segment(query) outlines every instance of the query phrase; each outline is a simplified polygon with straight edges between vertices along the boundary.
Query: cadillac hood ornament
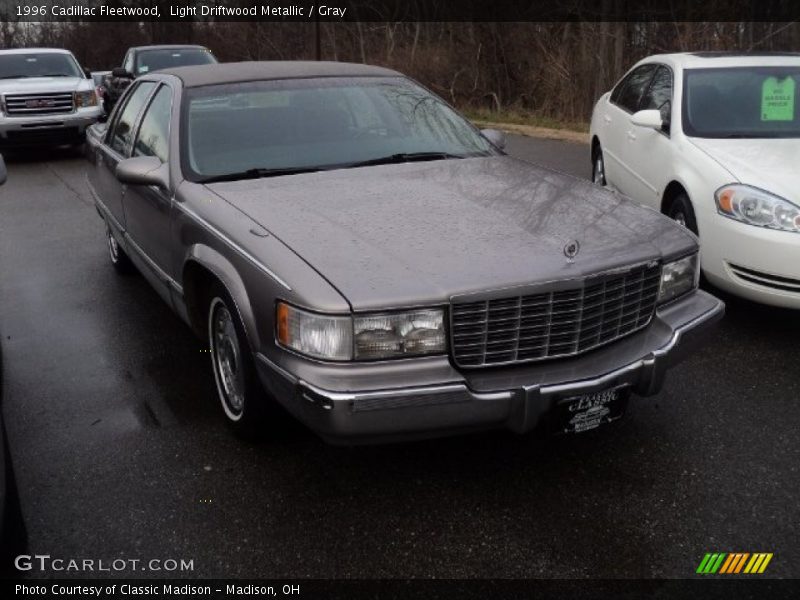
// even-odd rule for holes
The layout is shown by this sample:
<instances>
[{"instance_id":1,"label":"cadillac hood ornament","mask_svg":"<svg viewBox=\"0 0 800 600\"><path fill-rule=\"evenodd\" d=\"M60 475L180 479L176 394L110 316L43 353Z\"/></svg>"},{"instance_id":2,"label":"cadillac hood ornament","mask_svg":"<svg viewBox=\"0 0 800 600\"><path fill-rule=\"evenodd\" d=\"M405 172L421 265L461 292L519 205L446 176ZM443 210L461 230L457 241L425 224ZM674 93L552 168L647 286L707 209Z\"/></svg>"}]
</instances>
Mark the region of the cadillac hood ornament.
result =
<instances>
[{"instance_id":1,"label":"cadillac hood ornament","mask_svg":"<svg viewBox=\"0 0 800 600\"><path fill-rule=\"evenodd\" d=\"M580 250L580 243L576 240L572 240L565 245L563 250L564 254L571 263L578 254Z\"/></svg>"}]
</instances>

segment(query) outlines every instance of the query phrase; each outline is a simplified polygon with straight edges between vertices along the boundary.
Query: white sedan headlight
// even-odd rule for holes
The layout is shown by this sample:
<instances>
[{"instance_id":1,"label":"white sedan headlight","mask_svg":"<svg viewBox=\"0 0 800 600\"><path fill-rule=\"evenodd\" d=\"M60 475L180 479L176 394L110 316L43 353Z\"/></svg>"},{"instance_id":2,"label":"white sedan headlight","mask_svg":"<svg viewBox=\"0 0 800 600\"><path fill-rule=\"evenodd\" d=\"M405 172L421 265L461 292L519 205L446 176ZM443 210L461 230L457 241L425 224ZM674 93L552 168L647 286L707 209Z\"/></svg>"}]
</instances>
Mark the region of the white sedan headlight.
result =
<instances>
[{"instance_id":1,"label":"white sedan headlight","mask_svg":"<svg viewBox=\"0 0 800 600\"><path fill-rule=\"evenodd\" d=\"M662 268L662 272L658 298L659 303L665 303L698 287L700 270L699 267L698 254L694 254L681 259L664 264Z\"/></svg>"},{"instance_id":2,"label":"white sedan headlight","mask_svg":"<svg viewBox=\"0 0 800 600\"><path fill-rule=\"evenodd\" d=\"M440 309L425 309L402 312L346 316L324 315L310 312L279 302L277 306L277 341L284 346L311 357L329 360L370 360L418 356L446 352L446 343L444 325L444 312Z\"/></svg>"},{"instance_id":3,"label":"white sedan headlight","mask_svg":"<svg viewBox=\"0 0 800 600\"><path fill-rule=\"evenodd\" d=\"M714 194L719 213L725 216L750 225L792 232L800 232L800 208L787 200L756 188L740 184L731 184L721 188Z\"/></svg>"}]
</instances>

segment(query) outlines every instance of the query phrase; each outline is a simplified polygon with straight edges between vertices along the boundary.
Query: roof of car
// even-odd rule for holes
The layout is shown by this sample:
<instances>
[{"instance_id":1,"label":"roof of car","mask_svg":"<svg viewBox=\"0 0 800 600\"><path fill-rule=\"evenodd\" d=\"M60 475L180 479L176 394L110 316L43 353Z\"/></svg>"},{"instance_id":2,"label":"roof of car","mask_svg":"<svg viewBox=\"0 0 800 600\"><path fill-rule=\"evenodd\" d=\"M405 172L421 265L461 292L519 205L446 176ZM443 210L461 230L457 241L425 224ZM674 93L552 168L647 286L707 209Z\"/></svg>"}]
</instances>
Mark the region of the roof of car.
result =
<instances>
[{"instance_id":1,"label":"roof of car","mask_svg":"<svg viewBox=\"0 0 800 600\"><path fill-rule=\"evenodd\" d=\"M786 52L729 52L705 51L654 55L647 57L644 62L665 62L683 68L702 68L760 66L773 66L800 65L800 53Z\"/></svg>"},{"instance_id":2,"label":"roof of car","mask_svg":"<svg viewBox=\"0 0 800 600\"><path fill-rule=\"evenodd\" d=\"M11 49L0 49L0 53L5 54L19 54L42 53L48 53L71 54L71 52L65 49L57 48L13 48Z\"/></svg>"},{"instance_id":3,"label":"roof of car","mask_svg":"<svg viewBox=\"0 0 800 600\"><path fill-rule=\"evenodd\" d=\"M329 77L392 77L401 76L398 72L381 67L352 63L320 61L264 61L254 62L225 63L179 67L161 70L157 73L172 75L181 79L185 87L196 87L210 85L265 80Z\"/></svg>"}]
</instances>

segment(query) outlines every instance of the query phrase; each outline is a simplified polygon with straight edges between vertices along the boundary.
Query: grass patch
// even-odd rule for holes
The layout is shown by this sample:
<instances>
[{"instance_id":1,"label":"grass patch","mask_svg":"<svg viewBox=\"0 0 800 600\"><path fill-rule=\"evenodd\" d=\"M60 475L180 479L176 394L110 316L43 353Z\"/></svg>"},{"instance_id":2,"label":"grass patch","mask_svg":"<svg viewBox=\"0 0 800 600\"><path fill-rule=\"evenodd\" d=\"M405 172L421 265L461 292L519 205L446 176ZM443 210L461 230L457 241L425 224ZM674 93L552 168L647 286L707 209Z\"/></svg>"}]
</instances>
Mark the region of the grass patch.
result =
<instances>
[{"instance_id":1,"label":"grass patch","mask_svg":"<svg viewBox=\"0 0 800 600\"><path fill-rule=\"evenodd\" d=\"M561 130L573 131L583 133L588 133L589 129L589 124L585 122L564 121L547 117L538 116L534 114L520 111L510 110L506 110L496 111L487 109L475 108L467 108L462 111L468 118L472 120L530 126Z\"/></svg>"}]
</instances>

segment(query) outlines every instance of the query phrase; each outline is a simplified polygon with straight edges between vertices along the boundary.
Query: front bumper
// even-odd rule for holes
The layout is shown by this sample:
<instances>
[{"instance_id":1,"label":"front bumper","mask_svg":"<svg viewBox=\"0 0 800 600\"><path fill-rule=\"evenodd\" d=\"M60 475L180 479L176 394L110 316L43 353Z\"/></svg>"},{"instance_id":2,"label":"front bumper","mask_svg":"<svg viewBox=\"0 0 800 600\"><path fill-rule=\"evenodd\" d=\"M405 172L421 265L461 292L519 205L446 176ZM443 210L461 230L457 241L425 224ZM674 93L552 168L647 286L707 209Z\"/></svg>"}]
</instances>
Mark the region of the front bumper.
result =
<instances>
[{"instance_id":1,"label":"front bumper","mask_svg":"<svg viewBox=\"0 0 800 600\"><path fill-rule=\"evenodd\" d=\"M659 309L655 318L646 329L607 346L577 357L503 368L455 371L445 357L419 362L419 377L415 379L407 366L396 365L394 370L385 363L340 370L340 377L330 366L307 362L294 368L280 365L263 354L258 354L258 371L264 385L290 412L328 441L343 443L371 443L442 436L478 430L504 428L520 433L533 430L560 399L626 385L639 396L649 396L660 392L667 369L686 356L691 349L724 314L724 303L705 292L698 291ZM449 373L446 379L430 381L438 371ZM382 366L384 386L378 383ZM446 361L447 365L436 364L435 360Z\"/></svg>"},{"instance_id":2,"label":"front bumper","mask_svg":"<svg viewBox=\"0 0 800 600\"><path fill-rule=\"evenodd\" d=\"M749 225L715 214L713 223L706 226L702 254L702 268L705 275L714 285L731 293L761 303L788 308L800 309L800 233L778 231Z\"/></svg>"},{"instance_id":3,"label":"front bumper","mask_svg":"<svg viewBox=\"0 0 800 600\"><path fill-rule=\"evenodd\" d=\"M85 134L87 128L98 120L103 113L102 107L96 107L82 108L72 113L52 115L42 115L34 117L8 117L0 114L0 146L8 147L46 145L73 143L81 140Z\"/></svg>"}]
</instances>

